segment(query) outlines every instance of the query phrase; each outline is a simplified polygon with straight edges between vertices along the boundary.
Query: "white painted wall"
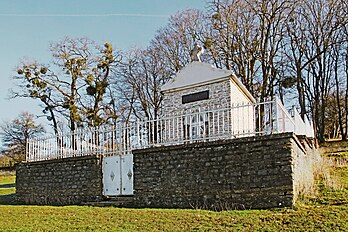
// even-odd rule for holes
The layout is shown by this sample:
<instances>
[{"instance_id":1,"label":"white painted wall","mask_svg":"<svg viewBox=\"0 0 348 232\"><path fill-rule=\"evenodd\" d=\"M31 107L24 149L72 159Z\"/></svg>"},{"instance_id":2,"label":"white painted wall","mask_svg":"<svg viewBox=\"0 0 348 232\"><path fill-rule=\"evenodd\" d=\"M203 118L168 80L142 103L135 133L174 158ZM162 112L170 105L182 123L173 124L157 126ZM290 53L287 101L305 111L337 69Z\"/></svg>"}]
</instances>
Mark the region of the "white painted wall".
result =
<instances>
[{"instance_id":1,"label":"white painted wall","mask_svg":"<svg viewBox=\"0 0 348 232\"><path fill-rule=\"evenodd\" d=\"M254 108L252 105L253 101L248 97L246 95L233 80L230 80L231 92L230 91L231 99L231 120L233 131L234 133L239 134L250 133L255 131L255 115Z\"/></svg>"}]
</instances>

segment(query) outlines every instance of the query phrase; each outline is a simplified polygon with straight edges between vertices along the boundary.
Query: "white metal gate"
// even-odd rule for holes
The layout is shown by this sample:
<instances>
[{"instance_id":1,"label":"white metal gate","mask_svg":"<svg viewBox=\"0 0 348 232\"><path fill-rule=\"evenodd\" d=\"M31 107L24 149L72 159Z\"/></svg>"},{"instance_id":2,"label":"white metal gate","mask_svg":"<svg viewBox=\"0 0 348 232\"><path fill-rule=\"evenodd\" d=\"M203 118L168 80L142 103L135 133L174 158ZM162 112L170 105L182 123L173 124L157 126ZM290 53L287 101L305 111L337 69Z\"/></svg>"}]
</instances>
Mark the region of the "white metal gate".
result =
<instances>
[{"instance_id":1,"label":"white metal gate","mask_svg":"<svg viewBox=\"0 0 348 232\"><path fill-rule=\"evenodd\" d=\"M128 154L126 155L121 155L106 157L104 157L103 162L103 183L104 185L103 189L104 195L108 196L129 195L133 195L133 154Z\"/></svg>"}]
</instances>

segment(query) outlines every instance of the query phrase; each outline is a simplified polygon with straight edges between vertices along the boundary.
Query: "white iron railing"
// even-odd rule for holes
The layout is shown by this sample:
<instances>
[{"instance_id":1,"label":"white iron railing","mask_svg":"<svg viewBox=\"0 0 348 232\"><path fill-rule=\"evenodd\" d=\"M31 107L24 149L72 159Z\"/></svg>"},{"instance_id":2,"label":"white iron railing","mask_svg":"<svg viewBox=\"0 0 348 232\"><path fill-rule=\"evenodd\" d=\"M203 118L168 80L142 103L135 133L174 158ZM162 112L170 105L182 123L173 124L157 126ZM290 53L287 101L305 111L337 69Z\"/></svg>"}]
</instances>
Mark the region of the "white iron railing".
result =
<instances>
[{"instance_id":1,"label":"white iron railing","mask_svg":"<svg viewBox=\"0 0 348 232\"><path fill-rule=\"evenodd\" d=\"M294 121L295 128L294 131L297 135L305 135L305 136L310 138L314 138L314 135L313 124L311 123L306 115L304 117L304 121L301 117L299 113L295 107L293 107L291 111L292 117Z\"/></svg>"},{"instance_id":2,"label":"white iron railing","mask_svg":"<svg viewBox=\"0 0 348 232\"><path fill-rule=\"evenodd\" d=\"M90 129L78 130L73 133L57 136L51 136L31 139L28 141L26 159L28 161L34 161L100 154L104 156L129 154L132 150L160 146L190 143L198 141L211 141L215 140L288 132L309 135L314 133L310 123L302 120L296 111L293 118L278 99L272 101L254 104L236 104L229 108L219 109L204 109L192 110L188 112L177 112L158 119L150 120L139 120L126 123L119 122L114 125L104 126L98 129Z\"/></svg>"}]
</instances>

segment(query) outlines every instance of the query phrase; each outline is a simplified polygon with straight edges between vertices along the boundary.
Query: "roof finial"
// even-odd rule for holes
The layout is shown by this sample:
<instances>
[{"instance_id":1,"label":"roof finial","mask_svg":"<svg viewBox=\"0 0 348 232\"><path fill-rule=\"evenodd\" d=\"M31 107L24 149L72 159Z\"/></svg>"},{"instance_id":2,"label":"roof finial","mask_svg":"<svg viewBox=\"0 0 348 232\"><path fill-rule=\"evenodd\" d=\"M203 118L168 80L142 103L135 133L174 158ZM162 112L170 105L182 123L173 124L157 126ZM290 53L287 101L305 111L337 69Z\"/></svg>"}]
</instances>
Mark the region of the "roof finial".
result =
<instances>
[{"instance_id":1,"label":"roof finial","mask_svg":"<svg viewBox=\"0 0 348 232\"><path fill-rule=\"evenodd\" d=\"M195 44L194 47L191 52L190 55L192 61L197 61L201 62L200 55L204 53L204 48L197 44Z\"/></svg>"}]
</instances>

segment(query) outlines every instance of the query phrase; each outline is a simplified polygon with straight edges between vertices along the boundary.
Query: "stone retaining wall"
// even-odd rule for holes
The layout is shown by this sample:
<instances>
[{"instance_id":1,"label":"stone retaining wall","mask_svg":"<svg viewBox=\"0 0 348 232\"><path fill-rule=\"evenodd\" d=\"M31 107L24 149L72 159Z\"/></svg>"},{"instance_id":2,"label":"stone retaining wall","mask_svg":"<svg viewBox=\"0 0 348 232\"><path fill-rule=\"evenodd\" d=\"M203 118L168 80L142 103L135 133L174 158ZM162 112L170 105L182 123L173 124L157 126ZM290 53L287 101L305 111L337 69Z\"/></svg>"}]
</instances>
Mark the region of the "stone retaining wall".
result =
<instances>
[{"instance_id":1,"label":"stone retaining wall","mask_svg":"<svg viewBox=\"0 0 348 232\"><path fill-rule=\"evenodd\" d=\"M293 169L293 156L305 154L300 144L292 133L274 135L242 138L238 139L163 147L133 151L134 159L134 177L135 203L137 207L206 208L210 209L263 208L292 206L297 193L294 192Z\"/></svg>"},{"instance_id":2,"label":"stone retaining wall","mask_svg":"<svg viewBox=\"0 0 348 232\"><path fill-rule=\"evenodd\" d=\"M276 207L292 206L297 196L302 179L300 169L307 168L306 153L296 137L291 133L266 136L247 137L236 139L152 148L133 151L134 171L134 196L133 207L187 208L203 208L216 210L231 209L267 208ZM78 204L89 201L97 201L103 198L103 177L102 156L87 156L56 160L22 163L17 166L16 193L20 203L60 205Z\"/></svg>"},{"instance_id":3,"label":"stone retaining wall","mask_svg":"<svg viewBox=\"0 0 348 232\"><path fill-rule=\"evenodd\" d=\"M17 166L16 173L16 193L19 203L46 205L59 205L80 204L81 202L94 201L100 199L102 196L103 185L102 184L102 158L99 156L87 156L81 157L68 158L57 160L42 161L27 163L22 163Z\"/></svg>"}]
</instances>

